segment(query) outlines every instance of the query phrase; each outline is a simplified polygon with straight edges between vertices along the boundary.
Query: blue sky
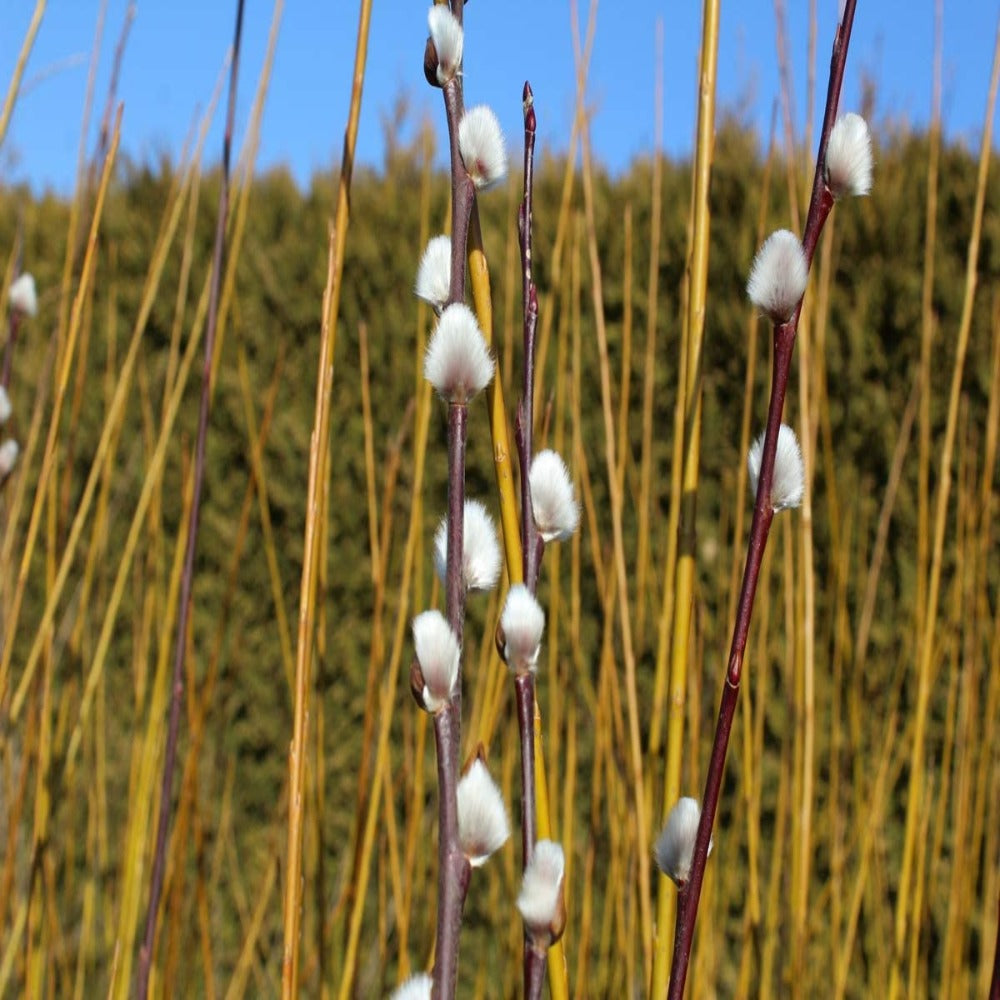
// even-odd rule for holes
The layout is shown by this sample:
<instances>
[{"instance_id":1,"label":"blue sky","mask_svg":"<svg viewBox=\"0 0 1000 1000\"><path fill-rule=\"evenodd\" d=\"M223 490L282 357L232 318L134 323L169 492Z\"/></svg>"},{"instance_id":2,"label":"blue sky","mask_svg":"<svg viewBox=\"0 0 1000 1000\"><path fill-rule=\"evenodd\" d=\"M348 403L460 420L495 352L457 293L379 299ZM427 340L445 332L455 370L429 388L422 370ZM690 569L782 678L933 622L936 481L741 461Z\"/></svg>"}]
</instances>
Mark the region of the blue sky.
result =
<instances>
[{"instance_id":1,"label":"blue sky","mask_svg":"<svg viewBox=\"0 0 1000 1000\"><path fill-rule=\"evenodd\" d=\"M597 33L588 86L594 153L615 171L654 147L655 36L658 18L664 25L664 149L681 156L691 147L701 4L693 0L604 0L597 10ZM176 156L195 117L209 101L231 39L235 6L230 0L139 0L122 68L119 96L125 103L122 149L135 160L155 159L164 152ZM351 80L358 5L344 0L287 0L264 119L259 166L287 163L301 184L339 159ZM539 149L564 150L572 121L575 82L569 3L564 0L471 0L466 9L466 101L491 104L499 115L515 154L520 148L520 89L526 77L533 83L539 120ZM99 0L50 0L0 156L0 182L69 191L73 183L88 70L100 6ZM934 0L860 0L841 109L856 108L864 75L877 82L877 110L883 121L922 125L929 118L934 30ZM426 113L443 136L440 94L427 86L420 71L428 0L374 0L358 151L360 161L378 165L383 157L383 123L400 94L409 97L414 122ZM735 110L766 132L779 89L773 0L722 0L718 87L722 107ZM981 129L1000 4L992 0L962 0L944 4L943 112L948 135L974 144ZM272 2L247 0L238 106L238 142L251 107L273 13ZM805 121L808 18L808 0L786 0L798 127ZM127 0L108 0L88 150L92 150ZM0 83L5 91L34 2L17 0L7 6L0 44ZM816 104L821 102L838 0L816 0L819 23ZM217 160L221 139L221 110L206 155Z\"/></svg>"}]
</instances>

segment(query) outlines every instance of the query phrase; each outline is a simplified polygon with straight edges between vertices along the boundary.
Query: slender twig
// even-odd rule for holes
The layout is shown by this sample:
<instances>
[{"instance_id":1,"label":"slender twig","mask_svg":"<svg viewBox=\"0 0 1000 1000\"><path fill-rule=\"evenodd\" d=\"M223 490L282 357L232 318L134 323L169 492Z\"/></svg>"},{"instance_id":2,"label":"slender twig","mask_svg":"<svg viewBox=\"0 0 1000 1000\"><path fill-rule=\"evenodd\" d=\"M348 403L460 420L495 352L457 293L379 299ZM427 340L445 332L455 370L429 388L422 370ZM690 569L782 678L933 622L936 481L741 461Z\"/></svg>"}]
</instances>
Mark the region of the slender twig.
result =
<instances>
[{"instance_id":1,"label":"slender twig","mask_svg":"<svg viewBox=\"0 0 1000 1000\"><path fill-rule=\"evenodd\" d=\"M60 424L72 364L83 319L84 307L96 270L96 256L104 203L116 159L120 137L122 108L119 107L111 144L103 168L85 249L79 285L73 299L61 352L55 360L55 394L36 487L12 602L6 610L5 626L7 637L0 653L0 704L7 708L9 670L16 645L13 640L26 589L28 573L35 549L49 479L54 473ZM16 719L18 698L10 706L10 721ZM23 676L19 688L26 693L29 681Z\"/></svg>"},{"instance_id":2,"label":"slender twig","mask_svg":"<svg viewBox=\"0 0 1000 1000\"><path fill-rule=\"evenodd\" d=\"M457 986L460 926L471 870L458 842L457 803L458 765L461 740L461 681L449 705L435 716L434 727L438 767L439 803L439 843L438 898L435 960L433 973L434 995L440 1000L454 997ZM465 448L467 429L467 404L452 403L449 407L448 428L448 484L446 594L446 617L461 645L463 632L465 588L463 569L463 549ZM457 137L464 106L461 77L459 73L442 87L448 128L451 171L452 222L449 303L464 303L467 249L471 216L475 202L475 187L462 160ZM462 0L452 6L455 17L462 23Z\"/></svg>"},{"instance_id":3,"label":"slender twig","mask_svg":"<svg viewBox=\"0 0 1000 1000\"><path fill-rule=\"evenodd\" d=\"M105 105L100 124L98 141L94 158L91 162L87 188L91 188L95 165L102 160L106 152L112 111L117 93L119 80L129 33L137 11L136 2L130 2L124 15L114 54Z\"/></svg>"},{"instance_id":4,"label":"slender twig","mask_svg":"<svg viewBox=\"0 0 1000 1000\"><path fill-rule=\"evenodd\" d=\"M913 885L915 853L920 805L927 793L923 787L924 765L924 743L932 684L931 679L943 563L943 550L952 477L952 460L955 443L963 374L969 341L975 294L985 198L991 154L992 124L1000 76L1000 26L998 22L977 174L976 193L970 234L967 248L964 297L957 335L935 502L929 573L926 584L924 615L919 625L916 702L914 711L903 847L897 896L891 969L887 996L892 1000L903 992L902 964L907 932L918 933L919 927L910 905L911 893L920 889Z\"/></svg>"},{"instance_id":5,"label":"slender twig","mask_svg":"<svg viewBox=\"0 0 1000 1000\"><path fill-rule=\"evenodd\" d=\"M441 1000L454 996L457 984L460 924L469 881L470 867L461 850L458 839L457 792L461 735L461 686L458 682L451 703L434 717L439 793L439 852L438 899L434 975L435 995ZM446 592L446 616L461 645L463 631L465 590L463 570L464 484L467 408L466 404L450 404L448 419L448 486Z\"/></svg>"},{"instance_id":6,"label":"slender twig","mask_svg":"<svg viewBox=\"0 0 1000 1000\"><path fill-rule=\"evenodd\" d=\"M443 91L449 137L452 213L451 250L451 265L449 303L464 302L466 267L466 251L468 240L470 216L475 197L474 185L464 165L459 148L458 129L463 113L464 105L460 76L456 76L444 86Z\"/></svg>"},{"instance_id":7,"label":"slender twig","mask_svg":"<svg viewBox=\"0 0 1000 1000\"><path fill-rule=\"evenodd\" d=\"M47 4L47 0L37 0L36 4L17 59L0 115L0 146L3 143L20 88L21 81L41 23Z\"/></svg>"},{"instance_id":8,"label":"slender twig","mask_svg":"<svg viewBox=\"0 0 1000 1000\"><path fill-rule=\"evenodd\" d=\"M516 673L514 680L516 705L521 745L522 815L521 813L523 865L526 868L531 859L537 838L535 779L534 705L535 701L534 675L530 673ZM528 948L526 943L526 961Z\"/></svg>"},{"instance_id":9,"label":"slender twig","mask_svg":"<svg viewBox=\"0 0 1000 1000\"><path fill-rule=\"evenodd\" d=\"M520 207L518 221L522 274L524 363L523 368L523 394L518 413L516 435L521 467L521 481L523 569L525 584L533 593L536 589L540 562L539 539L532 512L529 475L533 453L533 409L535 374L535 345L538 315L537 291L532 276L532 222L533 168L536 127L536 117L530 84L526 82L523 89L524 157L523 199Z\"/></svg>"},{"instance_id":10,"label":"slender twig","mask_svg":"<svg viewBox=\"0 0 1000 1000\"><path fill-rule=\"evenodd\" d=\"M521 256L523 307L523 342L524 350L522 398L518 409L515 432L521 470L521 524L524 583L532 593L536 591L543 544L534 521L530 485L530 472L533 455L533 444L536 336L539 310L537 290L532 277L533 172L536 119L532 89L527 81L524 85L522 99L524 126L523 194L518 217L519 244Z\"/></svg>"},{"instance_id":11,"label":"slender twig","mask_svg":"<svg viewBox=\"0 0 1000 1000\"><path fill-rule=\"evenodd\" d=\"M680 1000L683 994L706 861L719 799L726 757L742 674L743 662L759 575L774 513L771 500L775 455L791 360L802 305L801 299L790 319L775 327L772 384L758 486L747 554L715 736L707 775L701 815L689 880L680 888L671 977L667 996L672 1000ZM803 241L806 258L810 264L824 223L833 205L833 199L824 182L824 164L829 138L836 116L855 8L857 0L848 0L834 40L827 98L811 197Z\"/></svg>"},{"instance_id":12,"label":"slender twig","mask_svg":"<svg viewBox=\"0 0 1000 1000\"><path fill-rule=\"evenodd\" d=\"M524 975L525 996L526 1000L540 1000L545 979L547 953L543 950L537 950L532 946L527 946L525 952Z\"/></svg>"},{"instance_id":13,"label":"slender twig","mask_svg":"<svg viewBox=\"0 0 1000 1000\"><path fill-rule=\"evenodd\" d=\"M461 641L465 607L465 585L463 573L465 484L464 479L468 408L466 404L453 403L449 406L448 421L448 465L449 481L448 485L446 595L446 616L452 628ZM460 690L453 700L460 699Z\"/></svg>"},{"instance_id":14,"label":"slender twig","mask_svg":"<svg viewBox=\"0 0 1000 1000\"><path fill-rule=\"evenodd\" d=\"M222 164L208 313L204 349L204 364L195 457L193 493L180 596L173 668L172 696L161 788L158 824L143 944L140 953L136 994L140 1000L147 996L155 939L157 918L166 865L166 853L171 814L170 807L184 689L184 657L192 593L201 493L204 475L205 453L211 394L211 369L218 315L218 306L225 249L225 236L229 196L229 165L235 116L239 58L244 2L237 0L237 5L226 124L223 142Z\"/></svg>"},{"instance_id":15,"label":"slender twig","mask_svg":"<svg viewBox=\"0 0 1000 1000\"><path fill-rule=\"evenodd\" d=\"M534 149L537 124L532 89L526 80L522 95L524 127L523 195L518 218L518 228L522 275L524 352L522 398L518 409L515 433L520 467L521 503L521 531L524 582L530 592L535 593L544 545L534 520L530 483L530 473L533 455L533 410L535 375L535 344L538 316L537 292L532 276L532 210ZM517 672L514 680L521 753L522 809L522 865L525 870L531 861L537 838L537 819L535 773L535 683L534 674ZM524 941L524 980L526 997L539 996L546 966L546 953L535 949L526 933Z\"/></svg>"},{"instance_id":16,"label":"slender twig","mask_svg":"<svg viewBox=\"0 0 1000 1000\"><path fill-rule=\"evenodd\" d=\"M282 998L288 1000L298 995L302 875L303 830L306 798L306 761L319 585L327 507L327 488L334 365L342 279L350 217L350 195L367 59L372 0L360 0L350 103L344 134L334 221L329 234L326 287L323 302L313 427L310 444L305 527L299 602L292 741L289 751L289 798L283 917ZM353 914L341 985L342 996L349 989L354 972L357 934ZM373 800L377 808L381 780L377 774L373 781ZM359 898L364 898L364 888L358 887Z\"/></svg>"},{"instance_id":17,"label":"slender twig","mask_svg":"<svg viewBox=\"0 0 1000 1000\"><path fill-rule=\"evenodd\" d=\"M711 219L709 199L713 164L720 14L720 0L703 0L695 157L692 172L692 194L689 218L689 239L684 296L684 324L681 339L673 425L671 494L661 610L657 638L657 677L666 694L665 755L662 804L667 810L680 798L683 745L686 712L693 611L695 606L697 510L701 467L703 384L702 364L707 300ZM658 997L666 992L670 969L668 951L671 925L676 927L676 897L672 886L662 875L658 881L651 994Z\"/></svg>"},{"instance_id":18,"label":"slender twig","mask_svg":"<svg viewBox=\"0 0 1000 1000\"><path fill-rule=\"evenodd\" d=\"M504 399L502 379L493 378L485 391L492 446L494 468L500 512L500 526L508 578L510 584L523 582L523 562L518 513L513 478L513 450L510 445L507 413ZM477 203L474 199L471 211L467 254L471 297L479 325L488 344L493 345L493 316L488 263L484 251Z\"/></svg>"},{"instance_id":19,"label":"slender twig","mask_svg":"<svg viewBox=\"0 0 1000 1000\"><path fill-rule=\"evenodd\" d=\"M458 780L458 751L461 733L459 709L454 703L435 716L434 723L439 791L439 895L437 912L436 951L434 970L435 995L443 1000L456 995L460 929L471 869L459 846L458 839L457 786Z\"/></svg>"}]
</instances>

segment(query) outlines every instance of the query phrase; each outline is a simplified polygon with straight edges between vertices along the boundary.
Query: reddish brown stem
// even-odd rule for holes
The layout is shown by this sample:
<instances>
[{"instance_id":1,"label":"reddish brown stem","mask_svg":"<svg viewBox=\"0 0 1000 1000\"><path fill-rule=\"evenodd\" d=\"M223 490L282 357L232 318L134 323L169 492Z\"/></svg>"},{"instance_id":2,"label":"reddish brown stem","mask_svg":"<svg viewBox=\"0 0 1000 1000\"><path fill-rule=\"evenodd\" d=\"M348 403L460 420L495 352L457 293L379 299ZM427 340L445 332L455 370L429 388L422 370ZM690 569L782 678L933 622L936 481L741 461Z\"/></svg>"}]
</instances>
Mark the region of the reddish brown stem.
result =
<instances>
[{"instance_id":1,"label":"reddish brown stem","mask_svg":"<svg viewBox=\"0 0 1000 1000\"><path fill-rule=\"evenodd\" d=\"M747 556L713 746L710 759L690 876L679 892L671 975L667 996L672 1000L682 1000L709 845L719 802L729 740L736 709L744 657L760 570L774 513L771 498L776 447L789 376L791 359L802 305L801 299L789 321L774 329L774 361L767 422ZM857 0L847 0L843 17L835 36L825 111L803 244L807 260L810 264L822 229L834 202L825 182L825 160L829 137L836 117L855 8Z\"/></svg>"},{"instance_id":2,"label":"reddish brown stem","mask_svg":"<svg viewBox=\"0 0 1000 1000\"><path fill-rule=\"evenodd\" d=\"M459 846L457 811L457 791L461 734L461 686L459 682L451 702L434 720L438 778L439 810L439 854L436 953L433 977L436 1000L448 1000L456 996L460 927L469 878L469 866ZM453 403L449 407L448 430L448 468L449 472L447 520L446 616L461 645L463 635L465 584L463 569L464 527L464 479L467 426L467 406Z\"/></svg>"},{"instance_id":3,"label":"reddish brown stem","mask_svg":"<svg viewBox=\"0 0 1000 1000\"><path fill-rule=\"evenodd\" d=\"M522 814L521 818L522 832L523 867L527 867L532 857L537 836L535 801L534 759L535 755L534 732L534 703L535 693L534 676L530 673L518 673L514 679L517 713L521 742Z\"/></svg>"},{"instance_id":4,"label":"reddish brown stem","mask_svg":"<svg viewBox=\"0 0 1000 1000\"><path fill-rule=\"evenodd\" d=\"M439 868L435 963L433 973L434 997L438 1000L450 1000L456 996L461 922L471 870L459 844L457 809L458 753L460 738L460 709L454 702L434 717L439 795Z\"/></svg>"},{"instance_id":5,"label":"reddish brown stem","mask_svg":"<svg viewBox=\"0 0 1000 1000\"><path fill-rule=\"evenodd\" d=\"M448 414L448 466L447 559L445 583L446 591L446 617L460 644L462 640L465 604L465 582L463 569L465 485L464 481L468 407L464 404L450 404Z\"/></svg>"},{"instance_id":6,"label":"reddish brown stem","mask_svg":"<svg viewBox=\"0 0 1000 1000\"><path fill-rule=\"evenodd\" d=\"M458 137L459 126L464 110L462 89L460 77L456 76L444 86L443 90L449 136L451 171L452 223L451 240L451 265L449 303L463 302L465 297L466 259L470 217L475 198L475 187L466 169L460 153Z\"/></svg>"},{"instance_id":7,"label":"reddish brown stem","mask_svg":"<svg viewBox=\"0 0 1000 1000\"><path fill-rule=\"evenodd\" d=\"M523 193L518 220L522 272L524 357L523 368L523 392L517 419L516 436L521 470L522 532L523 572L525 584L532 593L536 590L539 568L538 535L533 516L530 488L530 471L533 454L533 410L535 371L535 344L538 315L537 291L532 278L533 168L535 139L537 123L532 90L527 80L523 87L522 102L524 125Z\"/></svg>"},{"instance_id":8,"label":"reddish brown stem","mask_svg":"<svg viewBox=\"0 0 1000 1000\"><path fill-rule=\"evenodd\" d=\"M458 842L457 807L458 768L461 737L461 681L449 706L435 718L435 736L438 766L439 802L439 849L438 900L433 994L436 1000L449 1000L456 995L460 928L471 868ZM453 403L449 408L448 435L448 464L447 561L445 581L447 618L461 645L465 610L465 582L463 570L464 486L467 406ZM465 301L466 257L470 220L475 204L475 188L461 158L458 133L464 107L461 75L457 75L443 87L450 151L452 216L449 304ZM461 25L463 0L456 0L449 6Z\"/></svg>"},{"instance_id":9,"label":"reddish brown stem","mask_svg":"<svg viewBox=\"0 0 1000 1000\"><path fill-rule=\"evenodd\" d=\"M533 456L533 405L535 390L535 349L538 315L538 297L532 275L533 199L533 164L537 122L531 85L526 80L522 94L522 104L524 125L523 192L518 221L522 274L524 355L522 399L518 409L515 431L521 475L521 504L522 566L525 585L532 594L536 592L544 544L534 520L530 483L530 473ZM527 869L532 857L537 836L537 818L535 780L535 759L536 749L534 736L535 692L534 676L529 673L514 677L521 750L522 792L522 868ZM546 952L536 950L526 936L524 943L524 977L526 998L540 997L546 966Z\"/></svg>"},{"instance_id":10,"label":"reddish brown stem","mask_svg":"<svg viewBox=\"0 0 1000 1000\"><path fill-rule=\"evenodd\" d=\"M540 1000L546 971L547 954L537 950L526 942L525 949L524 979L525 987L525 1000Z\"/></svg>"}]
</instances>

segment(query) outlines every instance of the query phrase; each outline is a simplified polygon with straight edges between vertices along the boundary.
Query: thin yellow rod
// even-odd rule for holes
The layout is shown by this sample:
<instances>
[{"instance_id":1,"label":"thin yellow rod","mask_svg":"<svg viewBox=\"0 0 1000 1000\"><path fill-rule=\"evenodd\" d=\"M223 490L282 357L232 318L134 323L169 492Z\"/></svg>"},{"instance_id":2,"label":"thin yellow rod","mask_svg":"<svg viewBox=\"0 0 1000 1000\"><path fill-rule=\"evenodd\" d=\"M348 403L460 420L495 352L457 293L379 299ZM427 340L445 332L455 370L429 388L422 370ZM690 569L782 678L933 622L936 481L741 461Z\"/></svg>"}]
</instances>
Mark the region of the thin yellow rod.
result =
<instances>
[{"instance_id":1,"label":"thin yellow rod","mask_svg":"<svg viewBox=\"0 0 1000 1000\"><path fill-rule=\"evenodd\" d=\"M952 462L964 365L970 333L977 278L978 257L991 150L993 116L1000 73L1000 24L998 24L987 107L983 128L972 229L969 238L963 308L959 326L949 399L946 429L939 464L939 484L936 498L933 542L926 611L918 645L918 683L911 752L903 855L898 889L889 993L889 1000L895 1000L901 993L907 933L916 916L910 908L915 850L921 811L924 771L924 741L931 690L931 670L935 645L936 624L952 471Z\"/></svg>"},{"instance_id":2,"label":"thin yellow rod","mask_svg":"<svg viewBox=\"0 0 1000 1000\"><path fill-rule=\"evenodd\" d=\"M0 116L0 146L2 144L6 134L20 88L20 84L47 4L47 0L38 0L22 44Z\"/></svg>"},{"instance_id":3,"label":"thin yellow rod","mask_svg":"<svg viewBox=\"0 0 1000 1000\"><path fill-rule=\"evenodd\" d=\"M324 536L320 516L325 507L326 484L323 475L330 448L330 418L336 333L349 214L349 198L366 62L372 0L360 0L360 7L350 108L345 136L335 220L330 237L327 287L324 302L313 433L311 438L303 563L301 580L296 660L293 734L289 755L289 806L283 910L282 998L288 1000L298 995L298 984L302 887L302 853L308 725L317 582L321 555L319 541Z\"/></svg>"},{"instance_id":4,"label":"thin yellow rod","mask_svg":"<svg viewBox=\"0 0 1000 1000\"><path fill-rule=\"evenodd\" d=\"M668 813L680 796L681 760L689 651L689 636L694 598L695 556L694 548L696 501L699 479L702 395L701 384L701 358L705 319L710 230L709 187L714 147L715 96L719 22L719 0L704 0L692 219L691 246L689 265L685 388L686 412L683 452L682 487L674 593L674 613L669 690L663 810ZM676 910L676 889L666 876L659 873L654 965L651 996L665 996L668 986L673 929Z\"/></svg>"},{"instance_id":5,"label":"thin yellow rod","mask_svg":"<svg viewBox=\"0 0 1000 1000\"><path fill-rule=\"evenodd\" d=\"M84 304L95 272L97 244L105 198L112 174L120 137L121 121L121 108L119 108L109 150L105 161L88 239L80 282L73 303L69 330L56 377L56 394L40 470L12 607L7 617L10 631L4 644L3 660L0 664L0 704L5 703L9 670L14 647L14 630L18 618L37 537L48 480L54 470L62 409L68 386L75 345L81 325Z\"/></svg>"}]
</instances>

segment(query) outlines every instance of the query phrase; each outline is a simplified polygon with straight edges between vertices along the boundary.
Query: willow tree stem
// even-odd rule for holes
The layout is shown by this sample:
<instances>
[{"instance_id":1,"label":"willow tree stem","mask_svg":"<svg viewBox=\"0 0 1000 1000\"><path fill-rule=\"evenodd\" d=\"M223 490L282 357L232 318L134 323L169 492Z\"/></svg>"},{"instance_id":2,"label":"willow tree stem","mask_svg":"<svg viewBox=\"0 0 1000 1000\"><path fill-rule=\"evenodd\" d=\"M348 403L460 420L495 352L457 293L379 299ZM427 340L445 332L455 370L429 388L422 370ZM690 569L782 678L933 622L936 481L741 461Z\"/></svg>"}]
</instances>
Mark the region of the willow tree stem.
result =
<instances>
[{"instance_id":1,"label":"willow tree stem","mask_svg":"<svg viewBox=\"0 0 1000 1000\"><path fill-rule=\"evenodd\" d=\"M234 127L239 60L244 4L243 0L237 0L236 20L230 74L227 116L223 143L222 166L204 351L204 360L195 455L193 493L180 589L172 678L172 695L160 795L159 814L144 935L137 974L136 996L141 1000L147 996L155 942L157 920L165 873L167 845L171 815L172 786L175 767L184 689L184 661L192 598L195 559L205 461L205 453L211 398L212 363L218 319L219 298L225 251L225 234L228 215L230 154Z\"/></svg>"},{"instance_id":2,"label":"willow tree stem","mask_svg":"<svg viewBox=\"0 0 1000 1000\"><path fill-rule=\"evenodd\" d=\"M773 372L756 498L747 554L714 740L711 754L689 880L680 888L670 981L667 993L669 1000L682 1000L705 870L720 793L730 735L735 714L755 596L774 511L771 498L776 449L790 370L791 358L802 307L801 299L788 322L775 326ZM806 258L810 265L824 224L835 202L825 182L826 149L836 116L856 4L856 0L847 0L834 40L826 104L808 215L802 242Z\"/></svg>"}]
</instances>

